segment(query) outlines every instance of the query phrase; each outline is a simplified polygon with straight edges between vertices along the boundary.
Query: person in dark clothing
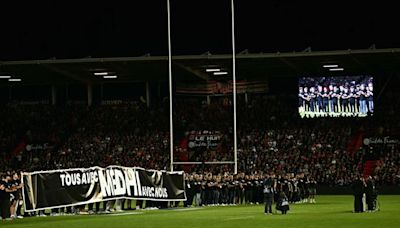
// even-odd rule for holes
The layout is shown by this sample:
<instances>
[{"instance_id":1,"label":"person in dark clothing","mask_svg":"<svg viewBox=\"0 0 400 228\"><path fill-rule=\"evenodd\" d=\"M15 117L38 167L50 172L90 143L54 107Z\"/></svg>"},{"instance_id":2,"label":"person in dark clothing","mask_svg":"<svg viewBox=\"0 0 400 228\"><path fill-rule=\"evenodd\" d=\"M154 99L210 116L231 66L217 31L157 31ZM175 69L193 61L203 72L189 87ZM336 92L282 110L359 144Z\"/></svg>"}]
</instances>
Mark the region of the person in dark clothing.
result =
<instances>
[{"instance_id":1,"label":"person in dark clothing","mask_svg":"<svg viewBox=\"0 0 400 228\"><path fill-rule=\"evenodd\" d=\"M304 87L302 95L302 97L304 104L304 110L305 112L310 111L310 95L307 87Z\"/></svg>"},{"instance_id":2,"label":"person in dark clothing","mask_svg":"<svg viewBox=\"0 0 400 228\"><path fill-rule=\"evenodd\" d=\"M300 112L304 112L305 110L305 99L303 87L299 87L298 101L299 111Z\"/></svg>"},{"instance_id":3,"label":"person in dark clothing","mask_svg":"<svg viewBox=\"0 0 400 228\"><path fill-rule=\"evenodd\" d=\"M359 96L360 110L360 112L363 114L367 114L366 97L367 93L365 87L364 83L363 85L362 83L360 86Z\"/></svg>"},{"instance_id":4,"label":"person in dark clothing","mask_svg":"<svg viewBox=\"0 0 400 228\"><path fill-rule=\"evenodd\" d=\"M372 83L369 83L368 87L366 87L366 95L367 107L370 114L374 113L373 112L374 107L373 102L373 88Z\"/></svg>"},{"instance_id":5,"label":"person in dark clothing","mask_svg":"<svg viewBox=\"0 0 400 228\"><path fill-rule=\"evenodd\" d=\"M326 87L323 88L322 97L322 103L323 111L327 113L329 110L329 95L328 88Z\"/></svg>"},{"instance_id":6,"label":"person in dark clothing","mask_svg":"<svg viewBox=\"0 0 400 228\"><path fill-rule=\"evenodd\" d=\"M3 177L1 177L0 182L0 217L5 219L7 217L2 217L6 215L4 214L3 213L3 206L5 199L6 192L5 189L5 184L3 180Z\"/></svg>"},{"instance_id":7,"label":"person in dark clothing","mask_svg":"<svg viewBox=\"0 0 400 228\"><path fill-rule=\"evenodd\" d=\"M253 196L253 183L250 176L246 175L245 178L246 182L245 187L245 203L248 204L252 204Z\"/></svg>"},{"instance_id":8,"label":"person in dark clothing","mask_svg":"<svg viewBox=\"0 0 400 228\"><path fill-rule=\"evenodd\" d=\"M202 180L200 176L196 175L193 184L193 189L195 196L195 204L196 206L200 206L202 205L201 196L202 189L201 182Z\"/></svg>"},{"instance_id":9,"label":"person in dark clothing","mask_svg":"<svg viewBox=\"0 0 400 228\"><path fill-rule=\"evenodd\" d=\"M12 180L11 176L3 176L3 177L0 183L0 194L1 200L0 208L1 212L0 215L2 218L3 219L10 219L10 194L15 191L15 190L12 185L11 180Z\"/></svg>"},{"instance_id":10,"label":"person in dark clothing","mask_svg":"<svg viewBox=\"0 0 400 228\"><path fill-rule=\"evenodd\" d=\"M317 87L316 97L317 103L317 108L318 106L317 110L318 112L322 112L323 110L323 92L322 87L323 86L319 85Z\"/></svg>"},{"instance_id":11,"label":"person in dark clothing","mask_svg":"<svg viewBox=\"0 0 400 228\"><path fill-rule=\"evenodd\" d=\"M258 178L259 178L258 183L257 202L255 203L259 204L263 204L264 203L263 190L264 183L263 176L259 176Z\"/></svg>"},{"instance_id":12,"label":"person in dark clothing","mask_svg":"<svg viewBox=\"0 0 400 228\"><path fill-rule=\"evenodd\" d=\"M95 202L97 203L92 203L88 204L88 213L90 214L99 213L101 209L100 208L100 202ZM94 210L94 207L96 207L96 210ZM104 208L105 210L105 207Z\"/></svg>"},{"instance_id":13,"label":"person in dark clothing","mask_svg":"<svg viewBox=\"0 0 400 228\"><path fill-rule=\"evenodd\" d=\"M357 177L354 181L352 185L352 189L354 197L354 211L355 213L359 213L363 212L363 204L362 200L364 191L365 185L364 179L361 177Z\"/></svg>"},{"instance_id":14,"label":"person in dark clothing","mask_svg":"<svg viewBox=\"0 0 400 228\"><path fill-rule=\"evenodd\" d=\"M220 202L218 203L225 205L223 204L228 204L229 198L229 192L228 188L229 182L229 178L228 176L224 176L221 182L220 197Z\"/></svg>"},{"instance_id":15,"label":"person in dark clothing","mask_svg":"<svg viewBox=\"0 0 400 228\"><path fill-rule=\"evenodd\" d=\"M317 183L312 177L311 179L308 186L309 198L309 203L316 203L315 199L316 191Z\"/></svg>"},{"instance_id":16,"label":"person in dark clothing","mask_svg":"<svg viewBox=\"0 0 400 228\"><path fill-rule=\"evenodd\" d=\"M375 194L376 196L375 184L373 178L370 176L369 176L366 182L366 198L367 208L368 212L371 212L375 210L375 201L376 199Z\"/></svg>"},{"instance_id":17,"label":"person in dark clothing","mask_svg":"<svg viewBox=\"0 0 400 228\"><path fill-rule=\"evenodd\" d=\"M208 205L208 201L207 203L208 197L208 191L207 182L207 178L205 175L204 177L201 181L201 203L202 207L204 205Z\"/></svg>"},{"instance_id":18,"label":"person in dark clothing","mask_svg":"<svg viewBox=\"0 0 400 228\"><path fill-rule=\"evenodd\" d=\"M192 175L188 176L186 175L185 179L186 189L186 193L187 199L184 203L185 208L186 207L188 207L192 206L193 202L194 194L195 196L194 188L194 184L193 177Z\"/></svg>"},{"instance_id":19,"label":"person in dark clothing","mask_svg":"<svg viewBox=\"0 0 400 228\"><path fill-rule=\"evenodd\" d=\"M287 197L285 193L283 192L281 192L278 199L276 206L276 209L280 211L281 211L282 214L287 214L287 212L290 208L289 207L289 202Z\"/></svg>"},{"instance_id":20,"label":"person in dark clothing","mask_svg":"<svg viewBox=\"0 0 400 228\"><path fill-rule=\"evenodd\" d=\"M293 198L289 199L291 203L296 203L300 201L299 189L298 184L298 180L295 178L292 179L293 190L292 197Z\"/></svg>"},{"instance_id":21,"label":"person in dark clothing","mask_svg":"<svg viewBox=\"0 0 400 228\"><path fill-rule=\"evenodd\" d=\"M354 114L355 112L356 114L356 102L357 94L356 94L354 86L351 86L350 88L349 99L348 99L350 106L350 112Z\"/></svg>"},{"instance_id":22,"label":"person in dark clothing","mask_svg":"<svg viewBox=\"0 0 400 228\"><path fill-rule=\"evenodd\" d=\"M246 181L243 177L242 179L239 179L239 181L238 186L239 184L238 193L238 204L244 204L245 202L245 195L246 187L247 183L246 185Z\"/></svg>"},{"instance_id":23,"label":"person in dark clothing","mask_svg":"<svg viewBox=\"0 0 400 228\"><path fill-rule=\"evenodd\" d=\"M212 187L213 191L212 189L213 194L212 199L213 203L211 204L215 205L219 205L220 193L221 187L222 189L220 177L216 176L214 176L213 179L214 183Z\"/></svg>"},{"instance_id":24,"label":"person in dark clothing","mask_svg":"<svg viewBox=\"0 0 400 228\"><path fill-rule=\"evenodd\" d=\"M264 211L265 214L272 214L272 206L274 194L273 185L274 187L273 180L268 174L266 177L266 178L263 183L263 190L265 206Z\"/></svg>"},{"instance_id":25,"label":"person in dark clothing","mask_svg":"<svg viewBox=\"0 0 400 228\"><path fill-rule=\"evenodd\" d=\"M228 191L228 203L229 205L233 205L235 202L236 181L235 183L233 176L230 176L229 178L229 182L227 183Z\"/></svg>"},{"instance_id":26,"label":"person in dark clothing","mask_svg":"<svg viewBox=\"0 0 400 228\"><path fill-rule=\"evenodd\" d=\"M316 106L316 97L315 88L313 87L310 88L309 96L310 102L309 100L310 110L312 112L317 111L315 110Z\"/></svg>"},{"instance_id":27,"label":"person in dark clothing","mask_svg":"<svg viewBox=\"0 0 400 228\"><path fill-rule=\"evenodd\" d=\"M349 97L350 99L348 88L344 88L344 90L341 96L341 112L344 113L349 111L349 106L348 108L349 101Z\"/></svg>"},{"instance_id":28,"label":"person in dark clothing","mask_svg":"<svg viewBox=\"0 0 400 228\"><path fill-rule=\"evenodd\" d=\"M333 105L333 109L335 113L338 113L339 111L339 105L340 105L339 103L341 95L341 92L339 88L340 87L334 86L334 92L332 96L334 98L332 99Z\"/></svg>"}]
</instances>

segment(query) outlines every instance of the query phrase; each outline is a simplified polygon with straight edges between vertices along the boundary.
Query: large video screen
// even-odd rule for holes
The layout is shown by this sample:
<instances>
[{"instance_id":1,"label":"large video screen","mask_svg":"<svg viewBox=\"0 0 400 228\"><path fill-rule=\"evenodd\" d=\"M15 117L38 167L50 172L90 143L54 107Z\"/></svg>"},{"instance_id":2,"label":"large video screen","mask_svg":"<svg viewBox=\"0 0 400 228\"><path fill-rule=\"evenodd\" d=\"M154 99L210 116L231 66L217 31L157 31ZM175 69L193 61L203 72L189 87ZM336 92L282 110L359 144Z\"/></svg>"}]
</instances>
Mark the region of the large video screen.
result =
<instances>
[{"instance_id":1,"label":"large video screen","mask_svg":"<svg viewBox=\"0 0 400 228\"><path fill-rule=\"evenodd\" d=\"M374 110L373 87L373 77L369 76L342 76L340 77L303 77L299 79L299 91L298 95L299 105L299 113L302 118L327 117L365 117L373 114Z\"/></svg>"}]
</instances>

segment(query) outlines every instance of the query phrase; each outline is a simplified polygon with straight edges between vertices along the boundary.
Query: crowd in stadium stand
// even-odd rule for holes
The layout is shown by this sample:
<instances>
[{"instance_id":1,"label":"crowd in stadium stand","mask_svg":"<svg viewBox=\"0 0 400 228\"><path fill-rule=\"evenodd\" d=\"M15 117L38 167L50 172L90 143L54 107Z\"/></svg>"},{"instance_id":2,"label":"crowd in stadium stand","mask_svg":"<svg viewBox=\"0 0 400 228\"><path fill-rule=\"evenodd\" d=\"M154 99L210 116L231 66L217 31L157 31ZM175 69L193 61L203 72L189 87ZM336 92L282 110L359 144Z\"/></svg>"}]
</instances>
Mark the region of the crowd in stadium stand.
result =
<instances>
[{"instance_id":1,"label":"crowd in stadium stand","mask_svg":"<svg viewBox=\"0 0 400 228\"><path fill-rule=\"evenodd\" d=\"M9 105L1 109L0 116L3 120L0 124L1 167L7 167L7 170L34 170L55 169L76 167L105 166L113 164L158 169L169 169L169 153L168 107L162 104L148 109L145 104L133 102L119 105L89 107L79 106L17 105ZM356 173L362 172L362 152L348 152L349 143L359 131L383 134L394 135L398 125L394 113L386 113L384 117L374 116L373 122L369 119L300 119L297 113L290 109L290 100L259 96L254 98L246 105L239 105L238 114L238 152L239 170L245 171L249 174L259 171L273 171L277 173L306 173L314 177L319 184L348 185ZM215 150L206 150L191 158L196 161L233 161L232 120L232 108L228 101L221 99L209 105L203 102L182 99L177 102L175 113L176 155L180 151L178 138L190 130L219 130L225 134L221 147ZM382 153L378 169L379 179L383 184L399 184L399 162L398 144ZM216 166L191 166L187 171L212 171L218 173L232 170L232 165L220 165Z\"/></svg>"}]
</instances>

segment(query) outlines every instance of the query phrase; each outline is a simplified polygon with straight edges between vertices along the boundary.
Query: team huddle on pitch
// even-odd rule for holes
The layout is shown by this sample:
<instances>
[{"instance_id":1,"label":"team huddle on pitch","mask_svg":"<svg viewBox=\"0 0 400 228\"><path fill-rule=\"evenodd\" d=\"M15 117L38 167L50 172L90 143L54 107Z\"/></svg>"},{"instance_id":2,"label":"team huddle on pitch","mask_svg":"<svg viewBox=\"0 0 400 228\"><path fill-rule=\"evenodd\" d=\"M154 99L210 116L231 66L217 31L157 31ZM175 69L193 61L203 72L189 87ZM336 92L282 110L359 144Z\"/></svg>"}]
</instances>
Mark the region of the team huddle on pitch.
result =
<instances>
[{"instance_id":1,"label":"team huddle on pitch","mask_svg":"<svg viewBox=\"0 0 400 228\"><path fill-rule=\"evenodd\" d=\"M187 200L184 206L211 206L249 204L265 204L265 214L273 214L272 205L274 201L276 204L276 210L280 211L285 215L289 209L289 203L315 203L316 188L317 184L315 180L306 176L302 173L297 175L292 174L282 175L276 175L273 173L267 174L259 173L248 175L244 173L240 173L236 175L230 174L222 174L214 175L210 173L201 174L194 173L186 175L186 186Z\"/></svg>"}]
</instances>

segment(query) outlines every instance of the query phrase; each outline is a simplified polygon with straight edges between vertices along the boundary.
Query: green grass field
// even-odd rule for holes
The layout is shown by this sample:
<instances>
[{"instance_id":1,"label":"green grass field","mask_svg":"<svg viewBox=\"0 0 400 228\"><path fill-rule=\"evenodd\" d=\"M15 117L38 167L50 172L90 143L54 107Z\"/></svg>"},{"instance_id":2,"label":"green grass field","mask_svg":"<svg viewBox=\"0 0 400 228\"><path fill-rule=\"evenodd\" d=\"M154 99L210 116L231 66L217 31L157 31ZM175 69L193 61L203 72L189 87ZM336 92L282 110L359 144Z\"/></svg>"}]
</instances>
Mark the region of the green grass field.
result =
<instances>
[{"instance_id":1,"label":"green grass field","mask_svg":"<svg viewBox=\"0 0 400 228\"><path fill-rule=\"evenodd\" d=\"M90 215L47 217L35 217L12 221L2 221L0 227L27 227L31 228L48 227L63 228L82 227L86 228L109 227L123 228L128 227L177 227L194 228L199 227L203 228L220 227L281 227L315 227L322 228L333 227L337 228L342 227L360 227L364 228L371 227L400 227L400 196L379 196L379 201L381 210L374 213L365 213L355 214L351 212L352 208L353 200L352 196L318 196L316 204L306 204L292 205L288 214L284 215L278 214L267 216L263 214L263 208L261 205L247 206L213 207L195 208L187 210L183 209L147 211L130 211L118 214L100 215ZM138 214L132 214L138 212Z\"/></svg>"}]
</instances>

